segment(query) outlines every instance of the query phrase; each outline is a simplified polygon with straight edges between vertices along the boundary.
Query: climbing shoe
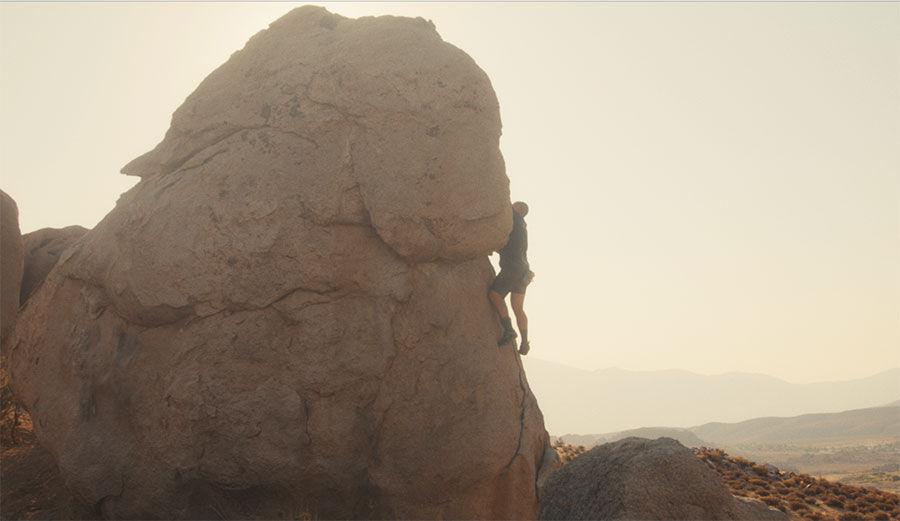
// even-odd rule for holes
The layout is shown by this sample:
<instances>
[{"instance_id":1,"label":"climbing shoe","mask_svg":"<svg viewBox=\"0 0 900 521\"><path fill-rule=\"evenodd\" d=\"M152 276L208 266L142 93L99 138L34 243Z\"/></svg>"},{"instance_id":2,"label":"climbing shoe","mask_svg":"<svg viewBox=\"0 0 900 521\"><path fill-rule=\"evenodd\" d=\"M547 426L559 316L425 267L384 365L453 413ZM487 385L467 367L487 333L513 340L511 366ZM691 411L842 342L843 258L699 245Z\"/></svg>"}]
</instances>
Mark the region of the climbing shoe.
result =
<instances>
[{"instance_id":1,"label":"climbing shoe","mask_svg":"<svg viewBox=\"0 0 900 521\"><path fill-rule=\"evenodd\" d=\"M526 340L523 340L519 348L518 352L522 355L527 355L530 349L530 342Z\"/></svg>"},{"instance_id":2,"label":"climbing shoe","mask_svg":"<svg viewBox=\"0 0 900 521\"><path fill-rule=\"evenodd\" d=\"M498 342L498 345L501 346L509 343L514 341L517 336L516 332L512 329L505 329L503 335Z\"/></svg>"}]
</instances>

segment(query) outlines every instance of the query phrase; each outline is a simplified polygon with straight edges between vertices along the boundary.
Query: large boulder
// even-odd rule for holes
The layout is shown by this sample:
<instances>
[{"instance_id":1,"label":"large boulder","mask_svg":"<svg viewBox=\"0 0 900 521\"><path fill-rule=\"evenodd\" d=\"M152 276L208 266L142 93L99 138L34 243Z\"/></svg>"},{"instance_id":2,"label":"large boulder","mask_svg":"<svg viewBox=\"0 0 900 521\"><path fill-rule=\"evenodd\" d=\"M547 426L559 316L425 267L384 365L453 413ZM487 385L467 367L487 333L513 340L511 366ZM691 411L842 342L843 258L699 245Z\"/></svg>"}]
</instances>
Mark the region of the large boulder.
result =
<instances>
[{"instance_id":1,"label":"large boulder","mask_svg":"<svg viewBox=\"0 0 900 521\"><path fill-rule=\"evenodd\" d=\"M19 226L18 209L14 200L5 192L0 189L0 345L4 345L14 324L19 306L19 293L22 279L24 262L23 241Z\"/></svg>"},{"instance_id":2,"label":"large boulder","mask_svg":"<svg viewBox=\"0 0 900 521\"><path fill-rule=\"evenodd\" d=\"M500 124L497 100L487 77L466 54L441 39L429 21L390 17L347 19L313 7L302 7L273 23L209 76L175 113L170 131L154 150L132 161L123 171L143 178L98 225L68 250L25 305L11 344L13 389L32 415L39 440L57 457L61 473L78 496L109 518L276 518L307 515L317 518L536 518L538 488L555 459L542 418L515 351L497 346L500 327L486 295L493 273L486 255L504 244L512 225L507 180L499 148Z\"/></svg>"},{"instance_id":3,"label":"large boulder","mask_svg":"<svg viewBox=\"0 0 900 521\"><path fill-rule=\"evenodd\" d=\"M617 442L600 445L581 455L549 477L542 493L540 519L549 520L738 520L787 520L788 516L757 501L746 501L731 495L717 474L695 457L692 451L671 438L648 439L631 437Z\"/></svg>"},{"instance_id":4,"label":"large boulder","mask_svg":"<svg viewBox=\"0 0 900 521\"><path fill-rule=\"evenodd\" d=\"M87 229L81 226L73 225L62 229L50 228L45 228L23 235L24 251L24 269L19 300L23 304L28 298L40 285L58 261L61 254L78 239L86 233Z\"/></svg>"}]
</instances>

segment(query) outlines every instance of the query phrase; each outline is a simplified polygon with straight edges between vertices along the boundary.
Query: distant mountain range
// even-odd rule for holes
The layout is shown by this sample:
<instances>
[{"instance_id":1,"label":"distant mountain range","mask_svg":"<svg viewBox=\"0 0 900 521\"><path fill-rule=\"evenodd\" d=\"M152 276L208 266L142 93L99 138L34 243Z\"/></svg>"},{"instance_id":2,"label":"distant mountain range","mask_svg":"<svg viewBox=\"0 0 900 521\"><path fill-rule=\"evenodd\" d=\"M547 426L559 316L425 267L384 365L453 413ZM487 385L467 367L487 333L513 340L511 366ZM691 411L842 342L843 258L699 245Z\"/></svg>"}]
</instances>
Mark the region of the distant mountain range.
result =
<instances>
[{"instance_id":1,"label":"distant mountain range","mask_svg":"<svg viewBox=\"0 0 900 521\"><path fill-rule=\"evenodd\" d=\"M710 423L686 429L660 427L642 428L603 434L566 435L562 438L568 444L589 446L617 441L632 436L654 439L660 437L674 438L686 446L693 447L705 446L724 447L770 444L810 446L820 446L824 444L861 443L867 440L884 441L891 439L900 439L900 404L885 407L871 408L832 413L809 414L786 418L774 417L759 418L735 423Z\"/></svg>"},{"instance_id":2,"label":"distant mountain range","mask_svg":"<svg viewBox=\"0 0 900 521\"><path fill-rule=\"evenodd\" d=\"M809 414L788 418L759 418L731 424L719 423L710 423L690 429L693 434L714 445L729 446L751 444L820 444L828 442L837 443L847 440L858 441L868 439L876 440L894 437L900 438L900 406L861 409L829 414Z\"/></svg>"},{"instance_id":3,"label":"distant mountain range","mask_svg":"<svg viewBox=\"0 0 900 521\"><path fill-rule=\"evenodd\" d=\"M664 426L684 429L713 422L734 423L754 418L787 417L818 413L829 413L884 406L900 400L900 368L894 368L864 379L796 385L767 375L740 373L706 376L679 370L642 372L617 369L588 371L525 356L524 361L527 378L545 418L545 424L552 435L606 433L651 426Z\"/></svg>"}]
</instances>

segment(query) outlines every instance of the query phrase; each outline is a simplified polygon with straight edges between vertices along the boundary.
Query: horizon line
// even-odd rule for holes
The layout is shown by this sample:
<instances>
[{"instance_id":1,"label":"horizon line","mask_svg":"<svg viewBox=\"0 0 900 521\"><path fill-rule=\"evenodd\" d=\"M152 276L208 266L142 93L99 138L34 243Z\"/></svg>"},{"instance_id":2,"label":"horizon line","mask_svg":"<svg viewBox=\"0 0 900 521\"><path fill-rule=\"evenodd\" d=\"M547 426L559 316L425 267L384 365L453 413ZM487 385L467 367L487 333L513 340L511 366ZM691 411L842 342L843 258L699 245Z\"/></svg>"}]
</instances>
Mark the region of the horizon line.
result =
<instances>
[{"instance_id":1,"label":"horizon line","mask_svg":"<svg viewBox=\"0 0 900 521\"><path fill-rule=\"evenodd\" d=\"M527 357L528 360L534 360L562 366L571 369L588 373L595 373L605 371L618 371L634 373L651 373L674 372L689 373L697 376L710 377L716 377L732 375L744 375L763 376L774 379L793 385L814 385L818 384L846 382L869 379L883 374L895 371L900 371L900 364L883 370L877 371L866 376L845 378L843 379L829 379L817 380L810 382L800 383L788 380L784 378L766 373L747 371L728 371L717 373L705 373L689 369L672 368L664 369L631 369L615 366L602 367L594 369L588 369L561 362L538 357Z\"/></svg>"}]
</instances>

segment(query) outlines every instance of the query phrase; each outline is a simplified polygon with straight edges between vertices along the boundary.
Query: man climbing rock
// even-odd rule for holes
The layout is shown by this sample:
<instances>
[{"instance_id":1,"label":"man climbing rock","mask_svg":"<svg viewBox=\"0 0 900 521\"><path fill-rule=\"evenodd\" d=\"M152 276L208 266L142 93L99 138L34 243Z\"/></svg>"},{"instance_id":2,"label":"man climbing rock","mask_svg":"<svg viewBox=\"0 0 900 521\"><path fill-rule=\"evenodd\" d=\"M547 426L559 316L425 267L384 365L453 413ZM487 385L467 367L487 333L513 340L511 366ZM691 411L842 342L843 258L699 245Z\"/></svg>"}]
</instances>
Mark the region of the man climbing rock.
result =
<instances>
[{"instance_id":1,"label":"man climbing rock","mask_svg":"<svg viewBox=\"0 0 900 521\"><path fill-rule=\"evenodd\" d=\"M506 294L511 294L510 301L521 337L519 353L523 355L528 353L530 346L527 335L528 324L524 308L525 289L534 277L534 273L530 269L527 257L527 227L524 219L529 209L526 203L520 201L513 204L513 227L506 245L499 251L500 259L500 272L495 278L489 290L489 298L500 316L505 331L497 344L504 345L515 340L517 335L512 326L511 319L505 301Z\"/></svg>"}]
</instances>

